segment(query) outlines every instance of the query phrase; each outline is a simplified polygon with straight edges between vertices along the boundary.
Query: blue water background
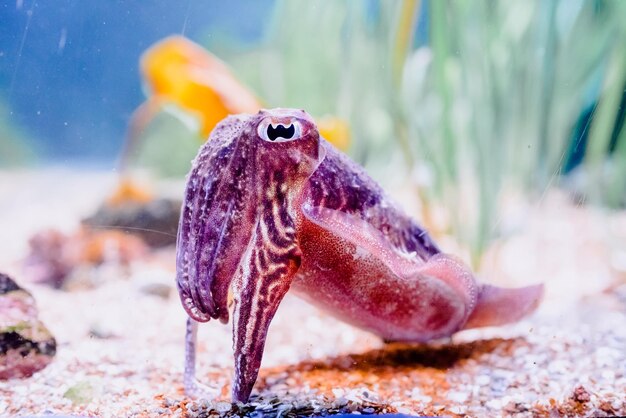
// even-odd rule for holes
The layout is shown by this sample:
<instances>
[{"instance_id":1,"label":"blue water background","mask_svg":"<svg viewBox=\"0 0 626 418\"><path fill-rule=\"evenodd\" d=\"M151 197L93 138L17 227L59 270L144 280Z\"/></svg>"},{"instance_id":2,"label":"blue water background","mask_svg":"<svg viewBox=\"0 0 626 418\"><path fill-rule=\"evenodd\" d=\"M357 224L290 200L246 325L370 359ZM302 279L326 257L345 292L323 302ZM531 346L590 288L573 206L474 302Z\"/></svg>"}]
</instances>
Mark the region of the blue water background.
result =
<instances>
[{"instance_id":1,"label":"blue water background","mask_svg":"<svg viewBox=\"0 0 626 418\"><path fill-rule=\"evenodd\" d=\"M62 162L76 160L112 161L119 151L130 114L144 99L138 72L138 61L141 54L149 45L171 34L183 34L199 42L207 41L213 36L224 36L240 44L250 44L260 39L271 15L274 0L239 0L219 1L185 0L179 2L160 0L139 1L123 0L7 0L0 3L0 102L9 107L9 121L25 132L39 156Z\"/></svg>"}]
</instances>

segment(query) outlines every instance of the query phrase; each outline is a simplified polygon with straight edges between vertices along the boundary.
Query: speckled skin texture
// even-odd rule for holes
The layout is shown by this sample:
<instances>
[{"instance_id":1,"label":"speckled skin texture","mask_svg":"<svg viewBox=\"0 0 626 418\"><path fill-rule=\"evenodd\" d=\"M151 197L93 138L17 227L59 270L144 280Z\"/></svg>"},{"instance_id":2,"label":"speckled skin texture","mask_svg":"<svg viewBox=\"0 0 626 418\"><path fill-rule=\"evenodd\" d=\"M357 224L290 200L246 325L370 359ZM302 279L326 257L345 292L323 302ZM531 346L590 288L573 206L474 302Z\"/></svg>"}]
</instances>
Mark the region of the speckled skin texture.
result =
<instances>
[{"instance_id":1,"label":"speckled skin texture","mask_svg":"<svg viewBox=\"0 0 626 418\"><path fill-rule=\"evenodd\" d=\"M425 231L391 202L382 189L357 165L321 138L311 117L303 111L292 109L272 109L257 114L228 117L217 126L195 160L188 179L177 244L177 283L183 305L190 317L187 332L185 386L191 395L202 396L202 389L194 379L196 326L212 318L227 322L229 318L229 292L232 292L233 340L236 367L231 393L235 401L247 401L258 374L268 327L284 295L290 290L342 320L377 334L384 339L421 342L450 335L461 329L516 321L534 309L542 293L541 285L518 289L502 289L478 284L469 269L454 257L443 254ZM281 131L290 138L272 137Z\"/></svg>"}]
</instances>

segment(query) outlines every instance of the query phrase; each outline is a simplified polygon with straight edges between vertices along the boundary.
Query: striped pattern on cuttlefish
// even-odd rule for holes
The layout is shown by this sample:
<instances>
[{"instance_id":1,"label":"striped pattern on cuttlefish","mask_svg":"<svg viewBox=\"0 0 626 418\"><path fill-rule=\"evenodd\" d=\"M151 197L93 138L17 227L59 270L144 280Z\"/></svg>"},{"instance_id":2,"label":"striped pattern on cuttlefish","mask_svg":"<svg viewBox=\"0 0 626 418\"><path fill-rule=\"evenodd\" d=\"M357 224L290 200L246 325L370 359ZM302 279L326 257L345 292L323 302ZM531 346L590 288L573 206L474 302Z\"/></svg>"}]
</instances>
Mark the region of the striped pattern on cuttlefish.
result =
<instances>
[{"instance_id":1,"label":"striped pattern on cuttlefish","mask_svg":"<svg viewBox=\"0 0 626 418\"><path fill-rule=\"evenodd\" d=\"M541 284L513 290L478 284L469 268L453 256L442 253L427 232L395 205L365 171L321 137L312 118L305 111L292 109L261 110L254 115L229 116L216 127L194 161L188 178L179 228L177 248L177 283L182 303L189 316L186 343L185 389L191 396L203 395L202 385L195 379L195 351L197 323L217 319L228 323L230 307L232 312L235 373L232 388L233 401L247 401L257 378L269 325L283 297L289 290L340 319L391 341L421 342L449 336L463 329L514 322L535 309L543 291ZM232 308L228 303L232 292Z\"/></svg>"}]
</instances>

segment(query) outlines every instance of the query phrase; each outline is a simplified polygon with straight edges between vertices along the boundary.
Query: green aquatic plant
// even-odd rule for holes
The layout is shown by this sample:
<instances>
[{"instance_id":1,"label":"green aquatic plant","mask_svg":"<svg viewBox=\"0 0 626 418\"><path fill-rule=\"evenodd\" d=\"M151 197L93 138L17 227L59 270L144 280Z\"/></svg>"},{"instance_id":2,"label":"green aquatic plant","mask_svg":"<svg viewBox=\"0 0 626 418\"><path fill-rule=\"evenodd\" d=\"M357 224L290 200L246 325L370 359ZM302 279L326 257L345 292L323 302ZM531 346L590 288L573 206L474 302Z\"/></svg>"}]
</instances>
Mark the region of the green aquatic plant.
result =
<instances>
[{"instance_id":1,"label":"green aquatic plant","mask_svg":"<svg viewBox=\"0 0 626 418\"><path fill-rule=\"evenodd\" d=\"M580 137L572 136L572 129L582 110L591 103L598 109L591 119L585 169L607 159L608 143L619 106L624 76L623 32L626 27L626 10L620 2L538 2L471 2L430 2L431 41L427 51L415 50L415 62L407 61L405 92L410 130L429 155L419 161L432 169L434 181L428 192L435 202L442 202L450 214L452 232L470 249L474 262L478 263L485 248L500 233L497 220L500 206L511 193L521 193L530 201L541 199L548 188L558 184L570 149L580 142ZM613 179L607 179L608 184L619 184L618 168ZM619 195L619 187L615 186L613 197ZM428 105L429 117L422 116ZM624 158L615 152L612 159Z\"/></svg>"},{"instance_id":2,"label":"green aquatic plant","mask_svg":"<svg viewBox=\"0 0 626 418\"><path fill-rule=\"evenodd\" d=\"M624 120L626 101L626 24L622 21L613 31L614 36L612 40L613 45L606 61L606 68L600 97L594 109L595 117L591 123L587 151L584 157L584 167L588 175L587 187L584 191L596 202L604 203L613 208L626 204L626 131ZM621 17L626 20L626 5L621 5Z\"/></svg>"}]
</instances>

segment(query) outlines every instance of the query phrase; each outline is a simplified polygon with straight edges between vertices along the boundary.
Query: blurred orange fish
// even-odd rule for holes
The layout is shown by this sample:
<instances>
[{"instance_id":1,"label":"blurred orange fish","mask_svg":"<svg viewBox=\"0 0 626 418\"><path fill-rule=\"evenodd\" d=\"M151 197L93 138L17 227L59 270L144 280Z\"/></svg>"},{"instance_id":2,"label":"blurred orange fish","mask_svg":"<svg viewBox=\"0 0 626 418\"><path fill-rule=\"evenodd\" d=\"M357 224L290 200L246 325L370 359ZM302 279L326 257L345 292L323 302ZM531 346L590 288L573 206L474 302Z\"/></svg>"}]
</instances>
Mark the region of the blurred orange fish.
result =
<instances>
[{"instance_id":1,"label":"blurred orange fish","mask_svg":"<svg viewBox=\"0 0 626 418\"><path fill-rule=\"evenodd\" d=\"M260 103L248 89L238 82L225 64L200 46L181 36L171 36L155 44L144 52L140 60L140 72L148 90L148 99L133 112L120 159L120 170L122 175L117 190L108 198L108 203L115 205L130 201L146 202L153 197L145 188L134 183L127 175L131 159L134 155L144 129L165 106L174 105L196 117L199 123L199 133L204 141L216 124L230 114L245 113L256 113L261 107Z\"/></svg>"},{"instance_id":2,"label":"blurred orange fish","mask_svg":"<svg viewBox=\"0 0 626 418\"><path fill-rule=\"evenodd\" d=\"M140 73L149 91L147 100L136 109L131 118L127 136L121 156L120 165L122 177L120 186L108 202L118 204L128 200L145 201L151 195L124 176L128 168L130 159L135 152L143 131L153 118L166 106L173 105L195 116L199 123L199 133L204 142L216 124L230 114L247 113L256 113L263 107L262 103L250 90L240 83L224 63L202 47L182 36L171 36L155 44L145 51L140 60ZM320 134L340 149L346 152L350 143L350 129L346 121L333 116L325 116L317 121Z\"/></svg>"},{"instance_id":3,"label":"blurred orange fish","mask_svg":"<svg viewBox=\"0 0 626 418\"><path fill-rule=\"evenodd\" d=\"M149 96L146 102L137 109L131 122L131 136L136 136L164 105L173 104L196 116L199 120L201 137L205 140L217 123L230 114L247 113L255 113L263 107L262 102L235 78L231 71L222 61L200 46L181 36L171 36L157 43L146 50L141 58L141 74L149 90ZM350 141L349 125L341 118L326 116L317 121L322 136L344 151L348 148Z\"/></svg>"},{"instance_id":4,"label":"blurred orange fish","mask_svg":"<svg viewBox=\"0 0 626 418\"><path fill-rule=\"evenodd\" d=\"M141 58L141 73L149 88L152 95L148 100L156 101L160 104L173 103L199 117L202 137L206 138L216 124L230 114L245 113L255 113L261 108L261 104L251 92L238 81L223 62L200 46L181 36L172 36L161 41L149 48Z\"/></svg>"}]
</instances>

